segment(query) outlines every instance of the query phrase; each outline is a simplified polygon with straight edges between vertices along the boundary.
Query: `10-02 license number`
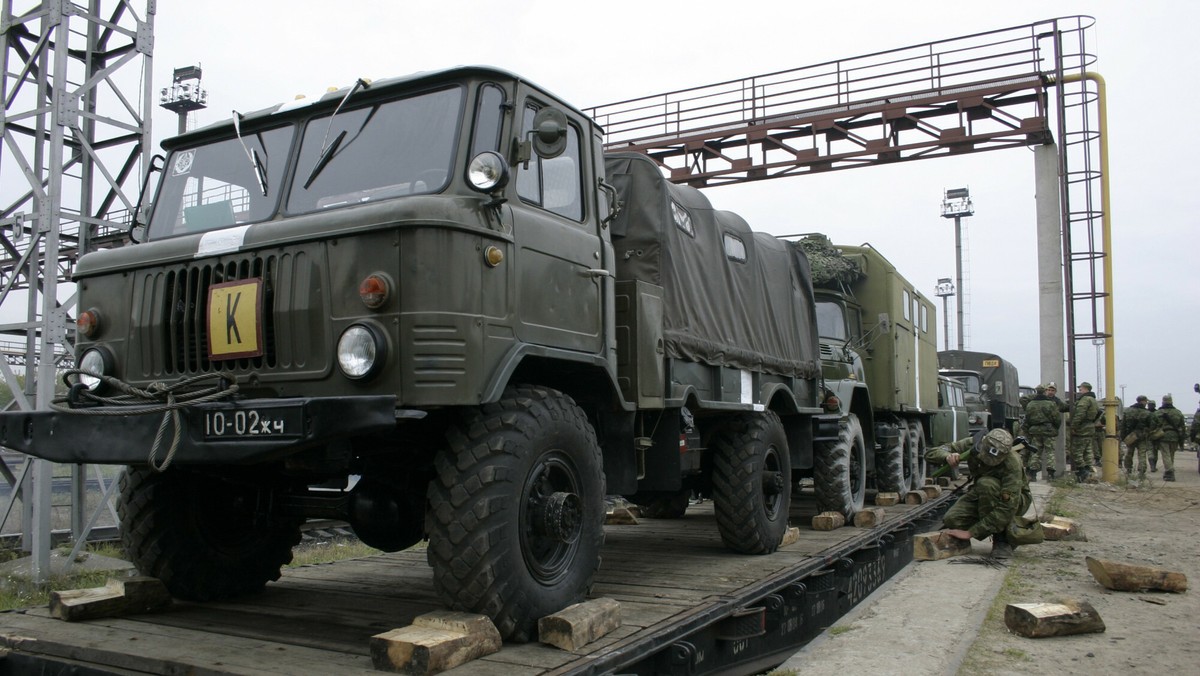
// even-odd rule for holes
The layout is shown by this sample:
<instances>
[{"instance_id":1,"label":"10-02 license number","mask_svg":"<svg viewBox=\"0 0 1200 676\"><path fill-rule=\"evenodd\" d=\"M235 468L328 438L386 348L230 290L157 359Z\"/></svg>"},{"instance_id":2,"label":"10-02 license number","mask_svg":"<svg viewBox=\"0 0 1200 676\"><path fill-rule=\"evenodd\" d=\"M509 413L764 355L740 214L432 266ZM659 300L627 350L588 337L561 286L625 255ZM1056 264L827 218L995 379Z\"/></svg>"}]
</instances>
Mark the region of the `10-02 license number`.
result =
<instances>
[{"instance_id":1,"label":"10-02 license number","mask_svg":"<svg viewBox=\"0 0 1200 676\"><path fill-rule=\"evenodd\" d=\"M252 437L277 437L296 436L300 434L298 415L287 409L264 410L248 409L229 410L205 411L204 424L204 436L208 439L222 439Z\"/></svg>"}]
</instances>

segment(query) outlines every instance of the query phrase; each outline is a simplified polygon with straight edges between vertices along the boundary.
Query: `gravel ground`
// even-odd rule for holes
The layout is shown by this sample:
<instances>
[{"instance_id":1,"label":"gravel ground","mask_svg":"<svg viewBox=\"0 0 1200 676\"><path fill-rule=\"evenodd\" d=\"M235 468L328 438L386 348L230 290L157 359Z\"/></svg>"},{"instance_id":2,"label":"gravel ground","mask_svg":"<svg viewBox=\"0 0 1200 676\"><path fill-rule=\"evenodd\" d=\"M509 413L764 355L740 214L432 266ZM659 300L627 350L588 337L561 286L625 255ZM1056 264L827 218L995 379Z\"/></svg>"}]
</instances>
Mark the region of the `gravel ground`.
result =
<instances>
[{"instance_id":1,"label":"gravel ground","mask_svg":"<svg viewBox=\"0 0 1200 676\"><path fill-rule=\"evenodd\" d=\"M1163 483L1161 469L1139 485L1060 483L1050 503L1058 513L1080 521L1087 541L1060 541L1019 548L1006 569L948 561L916 562L779 669L807 675L856 673L889 674L956 674L970 676L1024 674L1194 673L1200 661L1200 598L1195 590L1180 594L1153 592L1111 592L1096 583L1083 560L1088 556L1185 572L1193 586L1200 570L1200 478L1196 452L1179 452L1176 461L1176 483ZM1104 633L1030 640L1008 632L1002 619L1005 603L1052 602L1064 597L1091 602L1107 625ZM1034 484L1037 503L1043 511L1052 492L1047 484ZM976 542L973 554L987 554L991 545Z\"/></svg>"}]
</instances>

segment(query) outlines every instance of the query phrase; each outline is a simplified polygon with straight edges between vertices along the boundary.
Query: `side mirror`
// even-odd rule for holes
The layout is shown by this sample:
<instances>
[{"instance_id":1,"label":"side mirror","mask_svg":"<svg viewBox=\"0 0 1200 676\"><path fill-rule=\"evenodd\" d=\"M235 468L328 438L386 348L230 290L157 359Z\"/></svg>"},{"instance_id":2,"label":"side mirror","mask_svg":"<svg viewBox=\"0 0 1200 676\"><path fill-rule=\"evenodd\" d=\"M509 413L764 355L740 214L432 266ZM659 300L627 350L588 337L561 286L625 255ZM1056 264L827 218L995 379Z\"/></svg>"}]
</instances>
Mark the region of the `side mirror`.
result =
<instances>
[{"instance_id":1,"label":"side mirror","mask_svg":"<svg viewBox=\"0 0 1200 676\"><path fill-rule=\"evenodd\" d=\"M539 110L533 119L533 129L531 133L534 151L540 156L547 159L555 158L564 152L567 142L567 120L565 114L559 109L548 106Z\"/></svg>"}]
</instances>

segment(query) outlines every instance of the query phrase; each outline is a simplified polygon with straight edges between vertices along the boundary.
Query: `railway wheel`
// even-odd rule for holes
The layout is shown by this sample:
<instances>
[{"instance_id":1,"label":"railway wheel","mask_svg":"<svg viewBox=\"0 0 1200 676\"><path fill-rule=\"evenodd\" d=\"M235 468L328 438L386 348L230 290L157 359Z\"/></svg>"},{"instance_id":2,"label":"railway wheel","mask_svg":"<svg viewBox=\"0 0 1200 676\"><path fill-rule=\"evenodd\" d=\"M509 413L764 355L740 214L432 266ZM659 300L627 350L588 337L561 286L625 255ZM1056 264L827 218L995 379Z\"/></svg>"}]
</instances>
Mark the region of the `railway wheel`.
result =
<instances>
[{"instance_id":1,"label":"railway wheel","mask_svg":"<svg viewBox=\"0 0 1200 676\"><path fill-rule=\"evenodd\" d=\"M911 481L908 471L908 443L907 430L901 421L896 431L897 435L894 439L889 439L884 447L876 453L875 461L876 475L875 480L877 489L882 492L898 492L902 494L908 491Z\"/></svg>"},{"instance_id":2,"label":"railway wheel","mask_svg":"<svg viewBox=\"0 0 1200 676\"><path fill-rule=\"evenodd\" d=\"M175 468L159 473L146 468L130 468L121 476L118 508L123 546L140 573L160 579L173 596L186 600L205 601L234 597L261 590L267 582L279 579L281 567L292 560L292 547L300 541L301 518L272 516L254 512L260 487L250 480L236 481L227 477Z\"/></svg>"},{"instance_id":3,"label":"railway wheel","mask_svg":"<svg viewBox=\"0 0 1200 676\"><path fill-rule=\"evenodd\" d=\"M918 490L924 485L926 474L926 464L925 455L927 448L924 435L922 422L918 420L908 421L908 434L909 458L905 473L911 476L911 490Z\"/></svg>"},{"instance_id":4,"label":"railway wheel","mask_svg":"<svg viewBox=\"0 0 1200 676\"><path fill-rule=\"evenodd\" d=\"M536 620L586 598L599 563L603 532L605 486L600 449L586 415L569 396L547 388L523 387L507 389L501 401L474 409L448 431L448 447L435 456L436 477L430 484L426 529L429 537L428 558L434 574L434 585L443 601L452 608L489 615L503 638L521 642L536 638Z\"/></svg>"},{"instance_id":5,"label":"railway wheel","mask_svg":"<svg viewBox=\"0 0 1200 676\"><path fill-rule=\"evenodd\" d=\"M839 422L838 439L819 443L816 449L814 468L814 485L819 511L839 511L849 520L863 507L865 490L865 443L860 423L856 415L849 414Z\"/></svg>"},{"instance_id":6,"label":"railway wheel","mask_svg":"<svg viewBox=\"0 0 1200 676\"><path fill-rule=\"evenodd\" d=\"M712 444L714 450L712 481L714 507L719 532L726 547L737 552L751 554L768 554L777 549L787 528L791 489L791 470L786 434L781 421L775 413L769 411L761 414L741 414L730 419L715 435Z\"/></svg>"}]
</instances>

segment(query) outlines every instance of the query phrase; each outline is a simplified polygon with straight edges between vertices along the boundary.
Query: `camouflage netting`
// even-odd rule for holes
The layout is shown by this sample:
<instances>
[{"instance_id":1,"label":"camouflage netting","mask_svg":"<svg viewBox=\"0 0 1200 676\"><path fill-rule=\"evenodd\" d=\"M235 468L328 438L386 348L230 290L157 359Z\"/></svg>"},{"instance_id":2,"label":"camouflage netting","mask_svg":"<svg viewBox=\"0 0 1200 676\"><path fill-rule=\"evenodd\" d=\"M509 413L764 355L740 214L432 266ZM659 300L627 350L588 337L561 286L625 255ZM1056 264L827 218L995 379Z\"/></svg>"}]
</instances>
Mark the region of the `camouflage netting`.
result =
<instances>
[{"instance_id":1,"label":"camouflage netting","mask_svg":"<svg viewBox=\"0 0 1200 676\"><path fill-rule=\"evenodd\" d=\"M833 245L828 238L821 235L809 235L797 242L807 256L810 264L814 286L831 287L835 288L849 285L861 278L863 274L857 262L843 256Z\"/></svg>"}]
</instances>

